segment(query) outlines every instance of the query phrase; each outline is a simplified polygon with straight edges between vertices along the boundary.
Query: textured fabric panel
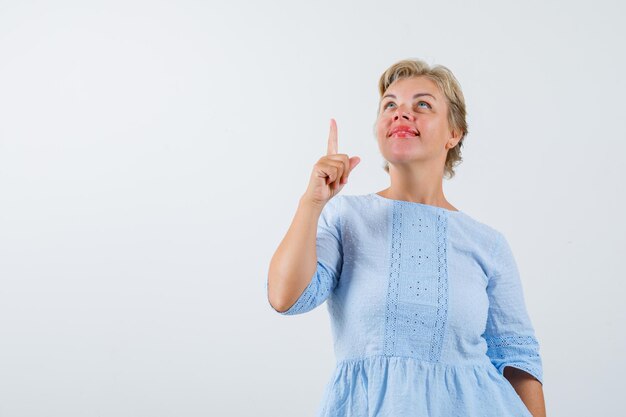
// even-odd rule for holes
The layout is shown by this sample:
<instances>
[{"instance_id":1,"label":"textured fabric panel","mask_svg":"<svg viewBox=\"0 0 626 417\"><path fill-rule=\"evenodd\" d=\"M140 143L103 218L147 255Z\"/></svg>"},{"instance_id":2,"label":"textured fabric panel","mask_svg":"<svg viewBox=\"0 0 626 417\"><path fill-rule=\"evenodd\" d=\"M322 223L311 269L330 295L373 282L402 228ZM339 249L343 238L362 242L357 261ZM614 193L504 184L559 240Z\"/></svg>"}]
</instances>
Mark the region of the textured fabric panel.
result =
<instances>
[{"instance_id":1,"label":"textured fabric panel","mask_svg":"<svg viewBox=\"0 0 626 417\"><path fill-rule=\"evenodd\" d=\"M437 316L431 345L430 360L434 362L438 362L441 356L442 346L447 322L448 304L448 286L447 263L447 217L446 212L442 212L437 215L437 227L436 231L437 247L438 268L437 275L438 282L437 295Z\"/></svg>"},{"instance_id":2,"label":"textured fabric panel","mask_svg":"<svg viewBox=\"0 0 626 417\"><path fill-rule=\"evenodd\" d=\"M384 350L385 355L395 355L396 349L395 343L398 335L398 303L400 279L400 273L402 258L402 211L398 206L394 205L393 210L392 233L391 243L392 243L391 263L389 271L385 323Z\"/></svg>"},{"instance_id":3,"label":"textured fabric panel","mask_svg":"<svg viewBox=\"0 0 626 417\"><path fill-rule=\"evenodd\" d=\"M390 356L408 356L434 362L440 360L447 318L448 299L447 264L446 250L447 242L447 218L445 213L438 213L426 210L416 211L413 206L404 202L393 202L393 213L390 261L385 321L386 325L384 353Z\"/></svg>"}]
</instances>

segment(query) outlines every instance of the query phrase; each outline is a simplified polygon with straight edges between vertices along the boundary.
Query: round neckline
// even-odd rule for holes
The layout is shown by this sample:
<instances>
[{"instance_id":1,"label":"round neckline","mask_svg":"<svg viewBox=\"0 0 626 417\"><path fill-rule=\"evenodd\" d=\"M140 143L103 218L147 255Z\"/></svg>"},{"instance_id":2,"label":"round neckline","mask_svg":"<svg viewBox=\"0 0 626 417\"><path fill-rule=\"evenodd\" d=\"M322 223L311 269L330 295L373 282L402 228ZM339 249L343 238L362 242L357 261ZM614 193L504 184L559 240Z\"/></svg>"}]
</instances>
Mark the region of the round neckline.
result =
<instances>
[{"instance_id":1,"label":"round neckline","mask_svg":"<svg viewBox=\"0 0 626 417\"><path fill-rule=\"evenodd\" d=\"M464 213L460 210L452 210L437 206L430 205L416 202L412 202L403 200L389 199L391 198L383 197L375 192L369 194L379 199L384 200L391 202L395 202L402 203L410 205L415 205L423 207L431 208L432 209L445 211L451 213Z\"/></svg>"}]
</instances>

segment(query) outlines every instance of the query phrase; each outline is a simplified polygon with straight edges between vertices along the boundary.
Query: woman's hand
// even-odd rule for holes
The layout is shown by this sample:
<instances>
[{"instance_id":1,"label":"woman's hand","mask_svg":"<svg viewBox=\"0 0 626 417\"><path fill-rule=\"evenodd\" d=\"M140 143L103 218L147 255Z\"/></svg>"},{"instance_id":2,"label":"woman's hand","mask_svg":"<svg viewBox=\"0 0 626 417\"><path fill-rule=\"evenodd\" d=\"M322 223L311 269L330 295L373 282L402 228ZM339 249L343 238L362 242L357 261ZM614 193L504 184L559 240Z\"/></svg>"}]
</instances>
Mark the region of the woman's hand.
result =
<instances>
[{"instance_id":1,"label":"woman's hand","mask_svg":"<svg viewBox=\"0 0 626 417\"><path fill-rule=\"evenodd\" d=\"M308 187L303 197L310 201L323 206L343 189L353 168L360 162L360 157L355 157L349 158L347 154L338 154L338 148L337 127L335 119L331 119L330 131L328 141L327 154L321 158L314 166Z\"/></svg>"}]
</instances>

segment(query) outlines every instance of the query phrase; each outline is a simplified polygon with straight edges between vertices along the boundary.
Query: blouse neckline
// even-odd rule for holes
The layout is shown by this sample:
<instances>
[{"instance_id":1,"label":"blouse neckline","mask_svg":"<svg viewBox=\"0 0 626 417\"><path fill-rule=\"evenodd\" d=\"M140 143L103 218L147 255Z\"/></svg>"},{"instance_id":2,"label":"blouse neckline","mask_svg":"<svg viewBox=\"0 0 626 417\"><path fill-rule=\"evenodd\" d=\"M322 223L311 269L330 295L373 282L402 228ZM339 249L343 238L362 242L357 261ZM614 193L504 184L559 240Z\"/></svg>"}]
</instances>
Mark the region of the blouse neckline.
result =
<instances>
[{"instance_id":1,"label":"blouse neckline","mask_svg":"<svg viewBox=\"0 0 626 417\"><path fill-rule=\"evenodd\" d=\"M374 193L369 194L374 197L381 200L385 200L391 202L395 202L407 205L413 205L438 210L444 211L453 214L460 214L464 213L460 210L452 210L437 206L402 200L391 199L380 195L374 192Z\"/></svg>"}]
</instances>

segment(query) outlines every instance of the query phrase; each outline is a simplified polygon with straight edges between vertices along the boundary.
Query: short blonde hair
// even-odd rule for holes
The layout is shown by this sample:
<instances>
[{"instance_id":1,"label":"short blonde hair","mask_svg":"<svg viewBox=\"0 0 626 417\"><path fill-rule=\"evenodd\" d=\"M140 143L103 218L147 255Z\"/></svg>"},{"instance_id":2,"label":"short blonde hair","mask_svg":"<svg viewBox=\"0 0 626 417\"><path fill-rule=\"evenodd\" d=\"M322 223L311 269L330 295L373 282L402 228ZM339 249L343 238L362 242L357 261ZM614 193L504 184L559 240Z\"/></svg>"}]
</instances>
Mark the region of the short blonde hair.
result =
<instances>
[{"instance_id":1,"label":"short blonde hair","mask_svg":"<svg viewBox=\"0 0 626 417\"><path fill-rule=\"evenodd\" d=\"M469 133L466 118L466 109L464 97L459 82L447 67L440 65L430 66L424 61L417 59L406 59L398 62L389 67L381 76L379 82L379 91L381 98L392 83L400 79L424 76L435 83L446 98L448 106L448 122L453 131L461 133L461 138L455 147L448 150L444 168L444 177L451 178L455 175L454 167L462 161L461 150L465 136ZM389 164L386 160L383 167L389 174Z\"/></svg>"}]
</instances>

